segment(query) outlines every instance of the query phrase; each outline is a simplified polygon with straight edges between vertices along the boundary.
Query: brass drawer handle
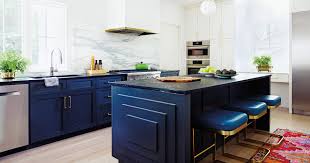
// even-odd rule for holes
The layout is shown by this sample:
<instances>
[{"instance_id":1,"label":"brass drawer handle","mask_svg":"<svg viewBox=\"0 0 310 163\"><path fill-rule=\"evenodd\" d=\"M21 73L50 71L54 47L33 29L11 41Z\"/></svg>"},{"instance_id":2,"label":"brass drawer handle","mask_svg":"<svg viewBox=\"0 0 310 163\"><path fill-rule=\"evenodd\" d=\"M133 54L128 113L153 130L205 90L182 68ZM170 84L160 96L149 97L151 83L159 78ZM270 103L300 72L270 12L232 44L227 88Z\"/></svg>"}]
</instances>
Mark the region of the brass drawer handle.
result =
<instances>
[{"instance_id":1,"label":"brass drawer handle","mask_svg":"<svg viewBox=\"0 0 310 163\"><path fill-rule=\"evenodd\" d=\"M111 113L107 113L108 116L112 116L112 114Z\"/></svg>"},{"instance_id":2,"label":"brass drawer handle","mask_svg":"<svg viewBox=\"0 0 310 163\"><path fill-rule=\"evenodd\" d=\"M107 96L107 98L112 98L112 96Z\"/></svg>"}]
</instances>

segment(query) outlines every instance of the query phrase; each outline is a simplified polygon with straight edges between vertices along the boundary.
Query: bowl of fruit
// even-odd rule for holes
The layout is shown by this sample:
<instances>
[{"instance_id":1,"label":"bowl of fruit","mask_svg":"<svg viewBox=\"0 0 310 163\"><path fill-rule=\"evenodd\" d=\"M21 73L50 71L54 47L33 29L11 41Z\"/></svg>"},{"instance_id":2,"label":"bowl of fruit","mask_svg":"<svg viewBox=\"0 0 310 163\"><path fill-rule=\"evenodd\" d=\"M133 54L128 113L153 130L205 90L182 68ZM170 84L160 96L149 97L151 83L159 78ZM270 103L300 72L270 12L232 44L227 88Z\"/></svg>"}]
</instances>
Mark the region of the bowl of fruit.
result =
<instances>
[{"instance_id":1,"label":"bowl of fruit","mask_svg":"<svg viewBox=\"0 0 310 163\"><path fill-rule=\"evenodd\" d=\"M235 70L230 70L224 69L222 70L217 70L215 74L215 77L222 79L230 79L238 74L237 73Z\"/></svg>"},{"instance_id":2,"label":"bowl of fruit","mask_svg":"<svg viewBox=\"0 0 310 163\"><path fill-rule=\"evenodd\" d=\"M214 67L208 66L205 68L201 68L199 72L199 74L205 75L207 77L213 77L214 76L216 72L216 68Z\"/></svg>"}]
</instances>

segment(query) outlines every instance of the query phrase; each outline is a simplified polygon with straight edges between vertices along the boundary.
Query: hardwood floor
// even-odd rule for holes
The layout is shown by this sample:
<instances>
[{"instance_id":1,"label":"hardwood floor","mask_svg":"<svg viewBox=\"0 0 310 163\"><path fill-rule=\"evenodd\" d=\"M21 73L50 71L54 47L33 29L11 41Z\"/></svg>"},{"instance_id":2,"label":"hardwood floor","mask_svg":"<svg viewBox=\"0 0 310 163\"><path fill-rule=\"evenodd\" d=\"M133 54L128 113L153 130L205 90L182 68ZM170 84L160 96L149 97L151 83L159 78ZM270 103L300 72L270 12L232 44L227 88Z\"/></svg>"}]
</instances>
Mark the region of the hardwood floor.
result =
<instances>
[{"instance_id":1,"label":"hardwood floor","mask_svg":"<svg viewBox=\"0 0 310 163\"><path fill-rule=\"evenodd\" d=\"M118 161L111 156L111 128L104 129L71 138L53 143L15 154L0 159L0 163L117 163Z\"/></svg>"},{"instance_id":2,"label":"hardwood floor","mask_svg":"<svg viewBox=\"0 0 310 163\"><path fill-rule=\"evenodd\" d=\"M25 151L15 154L4 157L0 159L0 163L118 163L118 161L111 156L111 128L104 129L71 138ZM271 127L272 131L278 128L287 128L292 130L301 132L310 133L310 116L292 115L288 114L286 110L282 109L272 111ZM231 152L238 152L235 154L248 155L253 151L248 150L244 151L240 150L232 143L230 143L227 150ZM220 157L221 160L229 162L235 162L226 158ZM209 162L209 157L200 162L202 163Z\"/></svg>"}]
</instances>

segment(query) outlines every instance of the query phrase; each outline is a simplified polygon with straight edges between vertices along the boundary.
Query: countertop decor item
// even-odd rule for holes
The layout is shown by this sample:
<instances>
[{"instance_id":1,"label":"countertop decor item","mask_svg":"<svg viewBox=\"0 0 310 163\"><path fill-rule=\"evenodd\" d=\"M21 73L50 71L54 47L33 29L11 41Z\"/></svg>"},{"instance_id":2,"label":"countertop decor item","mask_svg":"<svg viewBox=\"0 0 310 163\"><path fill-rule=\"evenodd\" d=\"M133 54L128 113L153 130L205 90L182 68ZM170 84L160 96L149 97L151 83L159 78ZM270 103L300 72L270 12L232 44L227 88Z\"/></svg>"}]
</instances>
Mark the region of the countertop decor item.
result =
<instances>
[{"instance_id":1,"label":"countertop decor item","mask_svg":"<svg viewBox=\"0 0 310 163\"><path fill-rule=\"evenodd\" d=\"M207 66L206 68L201 68L198 73L203 75L207 77L214 77L215 74L217 70L216 68L211 66Z\"/></svg>"},{"instance_id":2,"label":"countertop decor item","mask_svg":"<svg viewBox=\"0 0 310 163\"><path fill-rule=\"evenodd\" d=\"M141 62L137 64L136 63L135 68L137 70L148 70L149 69L149 65L142 62Z\"/></svg>"},{"instance_id":3,"label":"countertop decor item","mask_svg":"<svg viewBox=\"0 0 310 163\"><path fill-rule=\"evenodd\" d=\"M172 77L161 77L156 79L163 82L189 82L200 81L201 79L202 78L191 77L187 77L176 76Z\"/></svg>"},{"instance_id":4,"label":"countertop decor item","mask_svg":"<svg viewBox=\"0 0 310 163\"><path fill-rule=\"evenodd\" d=\"M253 64L256 65L258 72L271 72L272 67L271 63L272 65L272 60L271 56L263 55L264 56L261 56L257 57L259 56L254 57L254 59Z\"/></svg>"},{"instance_id":5,"label":"countertop decor item","mask_svg":"<svg viewBox=\"0 0 310 163\"><path fill-rule=\"evenodd\" d=\"M235 70L228 70L224 69L222 70L217 70L215 74L215 77L221 79L230 79L238 74L237 73Z\"/></svg>"},{"instance_id":6,"label":"countertop decor item","mask_svg":"<svg viewBox=\"0 0 310 163\"><path fill-rule=\"evenodd\" d=\"M22 72L22 73L26 70L29 63L29 61L25 58L18 52L16 51L6 51L0 54L0 65L1 77L4 79L14 79L15 77L15 73L18 72Z\"/></svg>"}]
</instances>

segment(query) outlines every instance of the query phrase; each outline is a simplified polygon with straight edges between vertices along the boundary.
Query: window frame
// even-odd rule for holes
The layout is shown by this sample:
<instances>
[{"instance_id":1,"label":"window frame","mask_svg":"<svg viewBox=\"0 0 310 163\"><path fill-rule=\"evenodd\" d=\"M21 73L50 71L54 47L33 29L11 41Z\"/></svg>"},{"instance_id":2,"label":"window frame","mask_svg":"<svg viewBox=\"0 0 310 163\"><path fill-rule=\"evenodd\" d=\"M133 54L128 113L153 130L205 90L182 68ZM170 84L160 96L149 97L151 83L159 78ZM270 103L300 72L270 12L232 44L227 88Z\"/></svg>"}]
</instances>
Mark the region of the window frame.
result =
<instances>
[{"instance_id":1,"label":"window frame","mask_svg":"<svg viewBox=\"0 0 310 163\"><path fill-rule=\"evenodd\" d=\"M32 40L32 9L32 5L46 5L49 7L59 7L64 9L64 15L65 13L64 22L64 35L65 33L64 40L64 51L62 51L63 56L63 62L62 64L58 64L58 67L57 67L59 71L67 71L68 69L68 61L67 63L68 57L68 32L67 5L64 3L47 0L25 0L22 9L23 16L22 20L23 20L22 26L23 25L22 29L23 33L22 42L22 54L26 57L32 60L32 51L33 47ZM43 66L39 64L31 64L28 69L28 72L49 72L51 65L45 66ZM49 51L46 55L48 55L48 63L50 63L51 55ZM44 37L47 41L48 36Z\"/></svg>"}]
</instances>

